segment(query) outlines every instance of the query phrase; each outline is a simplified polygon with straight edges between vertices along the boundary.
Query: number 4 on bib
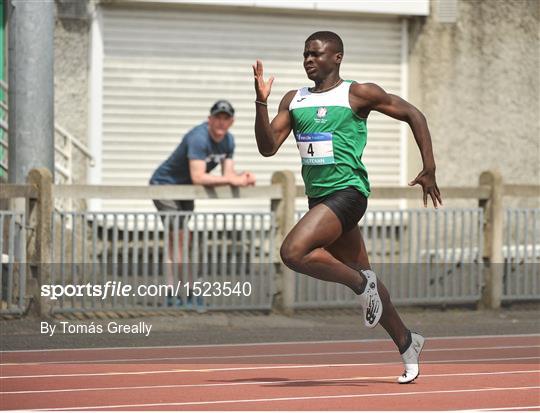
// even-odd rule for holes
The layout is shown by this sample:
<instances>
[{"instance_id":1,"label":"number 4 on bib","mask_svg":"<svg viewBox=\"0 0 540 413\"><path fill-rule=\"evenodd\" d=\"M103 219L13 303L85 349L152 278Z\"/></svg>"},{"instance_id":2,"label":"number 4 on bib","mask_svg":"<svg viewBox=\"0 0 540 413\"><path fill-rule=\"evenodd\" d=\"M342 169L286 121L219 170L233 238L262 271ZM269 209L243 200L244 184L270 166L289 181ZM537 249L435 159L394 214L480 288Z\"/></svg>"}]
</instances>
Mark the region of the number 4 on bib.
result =
<instances>
[{"instance_id":1,"label":"number 4 on bib","mask_svg":"<svg viewBox=\"0 0 540 413\"><path fill-rule=\"evenodd\" d=\"M295 136L302 160L302 165L326 165L335 163L334 158L332 137L332 133L328 132L317 132L315 133L303 133Z\"/></svg>"}]
</instances>

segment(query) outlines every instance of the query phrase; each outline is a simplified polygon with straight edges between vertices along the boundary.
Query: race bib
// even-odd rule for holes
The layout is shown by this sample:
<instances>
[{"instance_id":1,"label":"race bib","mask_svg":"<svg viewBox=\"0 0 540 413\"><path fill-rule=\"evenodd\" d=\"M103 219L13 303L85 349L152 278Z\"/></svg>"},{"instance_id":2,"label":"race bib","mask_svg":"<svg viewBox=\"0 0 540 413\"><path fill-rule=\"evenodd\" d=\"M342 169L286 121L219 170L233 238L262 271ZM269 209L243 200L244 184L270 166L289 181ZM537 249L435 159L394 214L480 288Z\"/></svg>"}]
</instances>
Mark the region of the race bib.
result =
<instances>
[{"instance_id":1,"label":"race bib","mask_svg":"<svg viewBox=\"0 0 540 413\"><path fill-rule=\"evenodd\" d=\"M332 133L328 132L317 132L313 133L302 133L295 136L297 144L302 160L302 165L326 165L335 163L334 158L332 138Z\"/></svg>"}]
</instances>

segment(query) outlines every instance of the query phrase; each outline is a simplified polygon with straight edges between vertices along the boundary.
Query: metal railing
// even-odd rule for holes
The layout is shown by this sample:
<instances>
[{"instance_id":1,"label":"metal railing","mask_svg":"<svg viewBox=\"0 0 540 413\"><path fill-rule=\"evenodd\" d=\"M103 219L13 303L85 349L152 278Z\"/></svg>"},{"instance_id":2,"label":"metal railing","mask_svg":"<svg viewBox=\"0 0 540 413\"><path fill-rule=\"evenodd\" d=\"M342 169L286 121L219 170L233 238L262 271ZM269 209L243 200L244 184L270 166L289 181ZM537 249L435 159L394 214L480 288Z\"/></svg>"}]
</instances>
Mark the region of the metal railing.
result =
<instances>
[{"instance_id":1,"label":"metal railing","mask_svg":"<svg viewBox=\"0 0 540 413\"><path fill-rule=\"evenodd\" d=\"M61 126L55 122L54 128L55 132L55 172L57 184L69 184L73 183L74 171L73 164L75 151L78 151L89 164L94 167L95 161L87 146ZM5 82L0 80L0 89L4 92L4 101L0 102L1 115L0 126L2 133L0 137L1 153L0 165L4 172L8 173L8 164L9 148L7 139L9 128L7 118L9 109L7 103L8 86ZM71 205L70 200L64 204L58 205L59 209L66 208L71 210Z\"/></svg>"},{"instance_id":2,"label":"metal railing","mask_svg":"<svg viewBox=\"0 0 540 413\"><path fill-rule=\"evenodd\" d=\"M9 211L0 211L0 246L1 258L0 277L1 281L0 286L0 314L21 314L27 309L29 297L26 294L26 284L27 280L26 273L26 229L24 213L20 213Z\"/></svg>"},{"instance_id":3,"label":"metal railing","mask_svg":"<svg viewBox=\"0 0 540 413\"><path fill-rule=\"evenodd\" d=\"M55 212L53 216L51 259L53 266L51 285L104 285L108 282L130 287L133 293L126 296L105 297L84 295L68 297L62 296L51 302L51 313L85 311L123 311L137 309L162 309L173 308L207 310L271 309L273 295L275 219L272 213L177 213L163 212L149 213Z\"/></svg>"},{"instance_id":4,"label":"metal railing","mask_svg":"<svg viewBox=\"0 0 540 413\"><path fill-rule=\"evenodd\" d=\"M482 268L481 252L483 247L483 211L479 208L466 208L454 209L446 208L437 210L421 209L368 211L360 224L371 266L388 288L392 295L392 300L397 304L449 304L478 302L481 296ZM347 288L339 284L323 282L301 274L296 274L295 308L344 306L358 306L358 297ZM297 213L298 219L303 214Z\"/></svg>"},{"instance_id":5,"label":"metal railing","mask_svg":"<svg viewBox=\"0 0 540 413\"><path fill-rule=\"evenodd\" d=\"M146 274L166 280L168 260L175 262L167 250L176 252L180 242L190 242L190 260L181 260L182 264L189 262L196 266L188 275L210 280L208 264L227 265L227 272L216 272L215 277L226 277L230 274L248 275L249 266L243 266L243 256L250 262L266 256L271 267L267 284L260 288L261 295L254 302L242 301L246 306L212 301L212 308L268 308L287 313L301 307L353 303L349 292L333 291L337 286L301 277L279 262L278 248L297 220L295 213L295 198L304 191L294 183L294 175L287 171L275 172L271 185L244 188L160 185L156 186L123 186L55 185L49 172L43 168L30 171L27 185L1 185L0 198L27 198L28 222L32 222L28 245L30 290L37 314L49 314L59 311L99 307L101 303L64 301L63 307L40 295L42 285L53 282L70 283L78 280L84 270L85 278L91 269L81 267L84 263L105 265L105 272L95 274L103 281L130 279L144 280L141 264L146 262L142 245L146 233L148 238L147 249L152 271ZM499 174L487 171L481 175L478 186L465 188L440 188L446 199L468 199L478 202L478 208L465 209L369 211L361 224L372 264L390 288L396 302L406 304L475 302L489 308L498 308L503 299L524 298L540 299L533 288L530 293L523 287L508 290L508 278L504 273L505 230L503 196L540 197L540 187L532 185L504 185ZM162 216L168 223L162 229L158 213L149 214L158 225L145 229L143 215L119 213L104 217L102 213L54 212L54 201L58 199L213 199L236 198L267 199L270 205L271 226L263 225L264 231L253 237L249 235L252 228L243 214L213 214L222 219L207 219L204 232L204 214L192 218L185 230L192 236L191 241L174 241L180 232L173 230L172 245L166 241L181 214ZM371 195L376 199L418 199L418 190L411 188L376 188ZM519 236L513 234L510 239L518 245L533 243L536 232L526 235L520 229ZM168 302L152 302L131 298L125 300L125 305L169 306ZM173 280L188 279L184 268L172 269ZM527 227L537 227L538 210L528 215ZM538 286L538 272L533 272L532 278L521 284ZM175 304L173 295L171 307L185 305L188 297L180 297L181 303ZM65 266L63 270L54 267L55 260ZM264 243L266 253L257 255ZM255 255L248 253L252 245L255 249ZM209 257L210 249L217 254ZM95 250L95 257L87 255ZM124 305L123 299L116 304Z\"/></svg>"},{"instance_id":6,"label":"metal railing","mask_svg":"<svg viewBox=\"0 0 540 413\"><path fill-rule=\"evenodd\" d=\"M503 299L510 300L525 300L534 299L540 296L540 209L521 209L514 208L506 210L505 217L506 225L505 244L503 248L504 265L503 292Z\"/></svg>"}]
</instances>

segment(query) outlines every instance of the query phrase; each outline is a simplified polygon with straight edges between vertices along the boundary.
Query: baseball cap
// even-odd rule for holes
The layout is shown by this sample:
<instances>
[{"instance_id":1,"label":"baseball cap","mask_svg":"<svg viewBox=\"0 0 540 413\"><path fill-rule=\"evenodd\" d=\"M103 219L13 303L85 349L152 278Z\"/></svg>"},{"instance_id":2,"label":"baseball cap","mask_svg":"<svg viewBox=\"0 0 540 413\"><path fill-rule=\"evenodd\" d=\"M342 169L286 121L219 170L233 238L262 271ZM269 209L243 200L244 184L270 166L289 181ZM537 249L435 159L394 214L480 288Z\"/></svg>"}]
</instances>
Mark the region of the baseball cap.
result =
<instances>
[{"instance_id":1,"label":"baseball cap","mask_svg":"<svg viewBox=\"0 0 540 413\"><path fill-rule=\"evenodd\" d=\"M219 100L214 103L210 110L210 115L215 115L219 113L225 113L232 117L233 116L234 116L235 111L231 103L226 100Z\"/></svg>"}]
</instances>

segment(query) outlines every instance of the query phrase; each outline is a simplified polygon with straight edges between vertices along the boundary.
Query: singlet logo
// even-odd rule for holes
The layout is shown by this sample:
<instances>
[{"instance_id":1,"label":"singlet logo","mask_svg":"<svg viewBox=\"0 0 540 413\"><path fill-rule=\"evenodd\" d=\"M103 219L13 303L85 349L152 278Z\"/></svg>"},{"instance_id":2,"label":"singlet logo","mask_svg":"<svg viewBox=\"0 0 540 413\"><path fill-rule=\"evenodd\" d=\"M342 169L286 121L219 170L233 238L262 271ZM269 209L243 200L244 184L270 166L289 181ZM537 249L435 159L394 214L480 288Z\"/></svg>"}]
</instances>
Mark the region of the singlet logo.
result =
<instances>
[{"instance_id":1,"label":"singlet logo","mask_svg":"<svg viewBox=\"0 0 540 413\"><path fill-rule=\"evenodd\" d=\"M317 114L316 114L314 119L315 123L326 123L327 119L326 120L326 115L328 112L328 108L324 107L326 106L322 106L317 109Z\"/></svg>"},{"instance_id":2,"label":"singlet logo","mask_svg":"<svg viewBox=\"0 0 540 413\"><path fill-rule=\"evenodd\" d=\"M327 108L325 107L319 107L317 111L317 118L321 119L325 117L327 113Z\"/></svg>"},{"instance_id":3,"label":"singlet logo","mask_svg":"<svg viewBox=\"0 0 540 413\"><path fill-rule=\"evenodd\" d=\"M326 117L327 113L327 108L325 107L320 107L317 109L316 118L313 120L317 123L326 123L327 121Z\"/></svg>"}]
</instances>

